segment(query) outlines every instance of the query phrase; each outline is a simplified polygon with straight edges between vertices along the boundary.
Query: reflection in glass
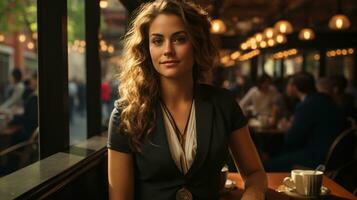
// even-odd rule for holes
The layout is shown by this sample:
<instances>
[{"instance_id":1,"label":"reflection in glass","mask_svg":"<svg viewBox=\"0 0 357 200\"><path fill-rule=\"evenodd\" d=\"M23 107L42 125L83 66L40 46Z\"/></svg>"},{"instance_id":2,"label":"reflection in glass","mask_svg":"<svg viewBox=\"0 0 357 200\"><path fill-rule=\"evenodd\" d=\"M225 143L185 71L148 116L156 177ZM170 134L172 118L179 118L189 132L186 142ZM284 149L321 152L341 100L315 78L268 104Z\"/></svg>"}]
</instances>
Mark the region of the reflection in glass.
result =
<instances>
[{"instance_id":1,"label":"reflection in glass","mask_svg":"<svg viewBox=\"0 0 357 200\"><path fill-rule=\"evenodd\" d=\"M15 3L9 0L2 0L0 4L1 15L0 20L0 177L10 173L28 165L38 160L39 156L38 147L38 101L37 78L37 10L36 0L19 1Z\"/></svg>"},{"instance_id":2,"label":"reflection in glass","mask_svg":"<svg viewBox=\"0 0 357 200\"><path fill-rule=\"evenodd\" d=\"M101 9L101 16L100 39L99 48L101 63L101 93L102 111L101 109L102 117L102 123L103 129L106 129L111 111L113 110L114 101L118 98L118 91L117 93L118 84L115 78L115 76L118 72L119 67L122 63L121 64L122 45L121 41L125 33L128 18L126 10L119 1L109 0L107 7Z\"/></svg>"}]
</instances>

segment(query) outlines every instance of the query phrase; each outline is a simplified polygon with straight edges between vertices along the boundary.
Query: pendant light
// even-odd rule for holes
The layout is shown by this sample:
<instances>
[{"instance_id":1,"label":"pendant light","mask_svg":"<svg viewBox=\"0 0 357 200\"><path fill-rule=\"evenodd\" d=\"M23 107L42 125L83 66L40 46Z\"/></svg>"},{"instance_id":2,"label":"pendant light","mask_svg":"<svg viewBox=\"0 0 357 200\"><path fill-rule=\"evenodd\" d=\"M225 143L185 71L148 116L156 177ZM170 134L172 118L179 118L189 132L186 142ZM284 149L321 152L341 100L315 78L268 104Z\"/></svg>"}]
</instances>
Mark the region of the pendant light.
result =
<instances>
[{"instance_id":1,"label":"pendant light","mask_svg":"<svg viewBox=\"0 0 357 200\"><path fill-rule=\"evenodd\" d=\"M333 30L339 30L348 29L350 26L350 22L349 18L345 15L341 14L337 14L332 17L331 18L329 22L329 28Z\"/></svg>"},{"instance_id":2,"label":"pendant light","mask_svg":"<svg viewBox=\"0 0 357 200\"><path fill-rule=\"evenodd\" d=\"M224 23L221 19L213 19L211 22L211 33L217 34L221 34L225 32L226 32L226 27Z\"/></svg>"},{"instance_id":3,"label":"pendant light","mask_svg":"<svg viewBox=\"0 0 357 200\"><path fill-rule=\"evenodd\" d=\"M315 34L313 30L310 28L306 28L302 29L299 33L299 39L302 40L313 40L315 38Z\"/></svg>"},{"instance_id":4,"label":"pendant light","mask_svg":"<svg viewBox=\"0 0 357 200\"><path fill-rule=\"evenodd\" d=\"M225 33L227 29L225 23L220 19L219 18L219 11L222 5L223 4L219 1L214 1L213 4L213 10L211 14L212 15L211 26L211 30L210 28L211 33L216 34L221 34Z\"/></svg>"},{"instance_id":5,"label":"pendant light","mask_svg":"<svg viewBox=\"0 0 357 200\"><path fill-rule=\"evenodd\" d=\"M289 34L293 32L293 28L290 22L284 19L279 20L274 26L274 29L278 32L284 34Z\"/></svg>"},{"instance_id":6,"label":"pendant light","mask_svg":"<svg viewBox=\"0 0 357 200\"><path fill-rule=\"evenodd\" d=\"M298 36L300 40L305 40L305 41L309 40L313 40L315 38L315 34L313 29L311 28L310 17L310 8L306 3L305 10L307 10L307 14L305 20L305 25L306 27L301 30L300 31ZM311 3L313 3L312 1Z\"/></svg>"},{"instance_id":7,"label":"pendant light","mask_svg":"<svg viewBox=\"0 0 357 200\"><path fill-rule=\"evenodd\" d=\"M293 32L293 27L291 23L287 20L286 20L284 16L285 10L285 2L282 2L285 0L281 0L280 4L280 8L282 15L283 15L279 21L275 23L274 28L275 29L277 33L288 34L289 34Z\"/></svg>"},{"instance_id":8,"label":"pendant light","mask_svg":"<svg viewBox=\"0 0 357 200\"><path fill-rule=\"evenodd\" d=\"M348 29L350 26L350 21L348 17L342 13L342 9L341 0L337 0L337 14L331 17L330 21L329 19L329 24L328 24L330 29L335 30L341 30Z\"/></svg>"}]
</instances>

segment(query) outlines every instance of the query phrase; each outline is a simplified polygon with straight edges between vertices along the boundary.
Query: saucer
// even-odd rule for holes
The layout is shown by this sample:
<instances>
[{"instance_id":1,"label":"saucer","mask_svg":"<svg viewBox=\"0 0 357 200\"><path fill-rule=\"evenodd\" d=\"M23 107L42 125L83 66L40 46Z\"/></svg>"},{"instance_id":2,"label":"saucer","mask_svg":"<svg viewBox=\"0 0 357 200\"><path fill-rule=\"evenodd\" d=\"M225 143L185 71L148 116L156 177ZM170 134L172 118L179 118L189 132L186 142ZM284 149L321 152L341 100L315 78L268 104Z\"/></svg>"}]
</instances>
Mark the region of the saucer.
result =
<instances>
[{"instance_id":1,"label":"saucer","mask_svg":"<svg viewBox=\"0 0 357 200\"><path fill-rule=\"evenodd\" d=\"M321 191L320 195L316 196L310 196L304 195L297 193L295 189L292 189L283 185L280 185L276 191L285 193L287 195L291 197L293 197L303 199L318 199L323 198L327 196L331 193L330 189L324 186L321 187Z\"/></svg>"}]
</instances>

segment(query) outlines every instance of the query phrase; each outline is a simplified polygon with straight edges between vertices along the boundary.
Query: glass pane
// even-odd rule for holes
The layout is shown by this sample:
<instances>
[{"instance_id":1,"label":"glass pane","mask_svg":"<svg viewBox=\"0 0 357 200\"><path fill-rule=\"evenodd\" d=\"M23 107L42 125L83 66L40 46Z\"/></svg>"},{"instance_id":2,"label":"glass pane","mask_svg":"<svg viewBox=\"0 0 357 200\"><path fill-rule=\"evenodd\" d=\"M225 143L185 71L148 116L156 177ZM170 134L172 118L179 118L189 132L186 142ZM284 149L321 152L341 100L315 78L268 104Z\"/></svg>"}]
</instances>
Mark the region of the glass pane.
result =
<instances>
[{"instance_id":1,"label":"glass pane","mask_svg":"<svg viewBox=\"0 0 357 200\"><path fill-rule=\"evenodd\" d=\"M326 61L327 71L327 75L332 75L341 74L345 76L349 81L350 82L352 82L354 78L353 75L353 67L354 63L355 49L353 48L344 48L342 49L331 49L327 51L327 57Z\"/></svg>"},{"instance_id":2,"label":"glass pane","mask_svg":"<svg viewBox=\"0 0 357 200\"><path fill-rule=\"evenodd\" d=\"M315 78L318 78L319 74L319 67L320 55L318 51L311 51L307 53L306 58L306 71L314 75Z\"/></svg>"},{"instance_id":3,"label":"glass pane","mask_svg":"<svg viewBox=\"0 0 357 200\"><path fill-rule=\"evenodd\" d=\"M0 19L0 177L24 167L38 160L39 159L38 136L38 106L37 73L37 10L36 0L18 1L15 3L10 0L1 0L0 5L1 16Z\"/></svg>"},{"instance_id":4,"label":"glass pane","mask_svg":"<svg viewBox=\"0 0 357 200\"><path fill-rule=\"evenodd\" d=\"M101 78L101 89L102 111L102 121L103 129L105 129L108 123L108 119L113 108L114 102L118 97L118 91L117 93L118 84L115 79L115 75L117 74L118 67L121 63L122 45L121 40L124 36L128 18L126 9L122 5L119 1L115 0L109 0L107 6L102 6L101 12L100 49L100 54L102 71Z\"/></svg>"},{"instance_id":5,"label":"glass pane","mask_svg":"<svg viewBox=\"0 0 357 200\"><path fill-rule=\"evenodd\" d=\"M86 93L85 58L86 47L85 38L85 0L72 0L67 2L68 20L68 28L67 26L68 34L68 76L69 84L68 82L69 99L70 131L70 144L72 145L87 139L87 134L86 101Z\"/></svg>"},{"instance_id":6,"label":"glass pane","mask_svg":"<svg viewBox=\"0 0 357 200\"><path fill-rule=\"evenodd\" d=\"M287 57L284 61L284 66L285 68L284 73L284 77L286 77L288 76L296 73L302 71L303 57L303 56L299 54L299 55L294 56L290 57Z\"/></svg>"}]
</instances>

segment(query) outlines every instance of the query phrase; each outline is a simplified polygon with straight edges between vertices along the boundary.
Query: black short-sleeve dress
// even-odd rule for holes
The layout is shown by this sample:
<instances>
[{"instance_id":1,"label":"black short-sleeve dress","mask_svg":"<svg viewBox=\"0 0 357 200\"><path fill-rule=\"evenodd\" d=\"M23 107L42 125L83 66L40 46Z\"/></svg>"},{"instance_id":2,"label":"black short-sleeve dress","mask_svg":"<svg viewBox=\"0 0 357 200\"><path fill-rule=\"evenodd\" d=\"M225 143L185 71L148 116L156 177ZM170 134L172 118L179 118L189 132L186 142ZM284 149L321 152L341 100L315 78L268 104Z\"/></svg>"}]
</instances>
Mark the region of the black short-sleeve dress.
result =
<instances>
[{"instance_id":1,"label":"black short-sleeve dress","mask_svg":"<svg viewBox=\"0 0 357 200\"><path fill-rule=\"evenodd\" d=\"M183 174L177 167L171 156L165 131L162 112L158 101L156 108L157 116L155 132L150 136L149 141L143 143L141 152L139 153L132 151L129 144L129 138L125 133L121 133L118 128L120 123L120 109L114 108L109 122L108 139L108 148L120 152L132 154L134 159L135 172L135 199L140 200L162 200L175 199L176 192L182 188L185 188L191 192L194 200L200 200L219 199L219 190L220 172L228 157L228 137L233 131L241 128L247 124L247 120L243 114L239 106L229 91L202 84L196 84L194 93L196 118L197 150L196 156L191 167L187 173Z\"/></svg>"}]
</instances>

